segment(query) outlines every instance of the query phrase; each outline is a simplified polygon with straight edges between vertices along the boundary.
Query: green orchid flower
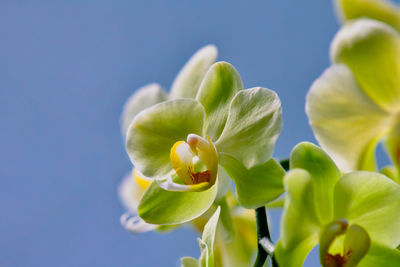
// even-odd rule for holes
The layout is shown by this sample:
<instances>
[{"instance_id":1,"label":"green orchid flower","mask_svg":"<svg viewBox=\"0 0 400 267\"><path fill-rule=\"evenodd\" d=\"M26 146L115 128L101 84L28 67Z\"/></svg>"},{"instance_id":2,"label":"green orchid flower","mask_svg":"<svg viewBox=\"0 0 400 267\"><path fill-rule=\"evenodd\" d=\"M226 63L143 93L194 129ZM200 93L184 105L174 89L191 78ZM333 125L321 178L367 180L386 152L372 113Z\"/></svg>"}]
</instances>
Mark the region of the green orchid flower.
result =
<instances>
[{"instance_id":1,"label":"green orchid flower","mask_svg":"<svg viewBox=\"0 0 400 267\"><path fill-rule=\"evenodd\" d=\"M394 164L398 169L400 162L400 42L400 36L398 32L388 25L381 22L368 19L361 19L345 25L337 34L333 41L331 48L331 56L333 64L314 82L307 96L306 105L306 110L311 126L318 141L323 149L327 151L343 171L356 170L368 170L373 171L377 169L375 161L375 149L379 141L383 141ZM398 174L389 169L386 173L391 173L394 180L398 179Z\"/></svg>"},{"instance_id":2,"label":"green orchid flower","mask_svg":"<svg viewBox=\"0 0 400 267\"><path fill-rule=\"evenodd\" d=\"M399 31L400 31L400 7L392 2L385 0L335 0L336 7L337 13L341 21L344 22L355 19L363 18L365 17L384 22L390 25Z\"/></svg>"},{"instance_id":3,"label":"green orchid flower","mask_svg":"<svg viewBox=\"0 0 400 267\"><path fill-rule=\"evenodd\" d=\"M279 99L275 92L260 87L244 90L240 76L233 66L225 62L218 62L211 66L201 83L195 99L184 98L166 101L146 109L136 115L128 130L126 145L129 157L136 168L144 175L156 178L145 191L138 208L139 216L149 223L156 224L174 224L189 221L205 212L219 195L224 195L228 187L218 189L223 172L221 166L229 173L237 173L236 168L250 171L270 161L275 142L281 130L281 108ZM269 168L279 175L275 177L266 177L260 173L260 177L248 179L259 180L253 187L279 184L284 174L278 164L269 163ZM280 190L276 190L271 194L263 194L258 200L268 201L279 196L283 192L282 184ZM249 195L254 193L247 189L239 192Z\"/></svg>"},{"instance_id":4,"label":"green orchid flower","mask_svg":"<svg viewBox=\"0 0 400 267\"><path fill-rule=\"evenodd\" d=\"M143 110L154 105L168 100L185 97L194 98L202 80L208 69L215 61L217 57L217 48L213 45L207 45L196 52L188 61L184 66L175 79L172 86L170 95L157 83L151 83L135 91L126 102L124 106L121 118L121 132L125 139L126 132L136 115ZM138 233L157 229L159 230L165 228L144 222L141 218L137 216L137 207L145 190L153 180L134 169L132 172L125 176L119 188L119 193L121 200L128 211L121 216L121 223L126 229L134 233ZM223 181L228 181L226 177Z\"/></svg>"},{"instance_id":5,"label":"green orchid flower","mask_svg":"<svg viewBox=\"0 0 400 267\"><path fill-rule=\"evenodd\" d=\"M400 266L400 251L396 249L400 242L400 186L381 174L364 171L351 172L343 175L328 155L318 147L310 143L303 142L296 146L291 153L290 162L290 171L284 178L285 189L287 193L284 208L281 224L281 236L275 251L275 256L279 266L292 267L302 266L307 255L313 247L319 244L320 261L322 266L363 267L381 266L390 267Z\"/></svg>"}]
</instances>

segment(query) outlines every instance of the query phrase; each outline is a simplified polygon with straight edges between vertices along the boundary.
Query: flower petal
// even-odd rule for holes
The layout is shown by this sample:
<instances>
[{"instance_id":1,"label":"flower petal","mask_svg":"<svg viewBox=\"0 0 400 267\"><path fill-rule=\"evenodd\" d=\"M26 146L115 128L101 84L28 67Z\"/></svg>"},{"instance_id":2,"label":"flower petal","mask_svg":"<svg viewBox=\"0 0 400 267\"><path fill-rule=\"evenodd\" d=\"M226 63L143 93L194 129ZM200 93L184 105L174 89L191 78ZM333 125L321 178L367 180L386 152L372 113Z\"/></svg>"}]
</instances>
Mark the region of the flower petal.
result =
<instances>
[{"instance_id":1,"label":"flower petal","mask_svg":"<svg viewBox=\"0 0 400 267\"><path fill-rule=\"evenodd\" d=\"M326 266L326 256L330 254L330 249L336 239L340 236L346 233L346 232L348 228L348 222L344 219L340 220L338 220L331 222L324 226L320 232L319 250L319 254L320 262L322 266ZM339 253L342 253L343 249L341 252L339 249Z\"/></svg>"},{"instance_id":2,"label":"flower petal","mask_svg":"<svg viewBox=\"0 0 400 267\"><path fill-rule=\"evenodd\" d=\"M290 158L290 169L300 168L306 170L310 176L312 189L312 195L307 196L313 203L309 208L313 207L314 210L320 224L325 224L330 222L333 218L334 206L333 202L334 200L334 191L336 182L339 181L340 173L336 166L329 156L316 145L306 142L302 142L295 147L292 152Z\"/></svg>"},{"instance_id":3,"label":"flower petal","mask_svg":"<svg viewBox=\"0 0 400 267\"><path fill-rule=\"evenodd\" d=\"M166 101L167 95L164 90L160 85L156 83L152 83L136 90L129 98L125 103L121 117L121 130L125 138L125 136L127 131L130 125L134 118L139 112L160 102Z\"/></svg>"},{"instance_id":4,"label":"flower petal","mask_svg":"<svg viewBox=\"0 0 400 267\"><path fill-rule=\"evenodd\" d=\"M202 163L204 163L207 169L209 176L209 182L211 185L215 183L217 178L218 170L218 154L215 145L211 141L208 136L208 141L199 136L195 134L189 134L187 138L187 142L193 152L198 156Z\"/></svg>"},{"instance_id":5,"label":"flower petal","mask_svg":"<svg viewBox=\"0 0 400 267\"><path fill-rule=\"evenodd\" d=\"M231 64L224 62L217 62L209 69L202 82L196 98L203 106L205 108L206 116L205 124L206 132L213 141L217 140L221 133L225 125L229 110L229 106L233 98L237 92L243 89L243 85L239 74L235 68Z\"/></svg>"},{"instance_id":6,"label":"flower petal","mask_svg":"<svg viewBox=\"0 0 400 267\"><path fill-rule=\"evenodd\" d=\"M149 224L147 223L138 216L130 214L131 213L126 213L121 216L120 221L123 227L127 230L133 233L141 233L154 230L157 228L157 225Z\"/></svg>"},{"instance_id":7,"label":"flower petal","mask_svg":"<svg viewBox=\"0 0 400 267\"><path fill-rule=\"evenodd\" d=\"M394 166L390 165L391 166L386 166L382 168L380 173L385 175L389 178L396 182L396 183L400 184L399 170Z\"/></svg>"},{"instance_id":8,"label":"flower petal","mask_svg":"<svg viewBox=\"0 0 400 267\"><path fill-rule=\"evenodd\" d=\"M358 169L375 170L375 147L380 138L388 129L392 121L390 115L375 104L370 99L360 88L350 70L345 65L333 65L322 74L321 77L314 82L307 96L306 103L306 111L309 118L310 124L318 141L334 160L341 170L345 171Z\"/></svg>"},{"instance_id":9,"label":"flower petal","mask_svg":"<svg viewBox=\"0 0 400 267\"><path fill-rule=\"evenodd\" d=\"M155 180L146 190L140 202L138 209L139 216L148 223L155 224L177 224L189 221L203 214L213 203L218 190L217 188L217 184L206 190L199 192L183 192L167 191L160 187Z\"/></svg>"},{"instance_id":10,"label":"flower petal","mask_svg":"<svg viewBox=\"0 0 400 267\"><path fill-rule=\"evenodd\" d=\"M360 19L352 23L347 24L338 32L333 41L331 47L331 54L332 60L336 63L344 63L351 69L359 85L368 96L383 109L392 112L400 111L400 36L398 32L387 24L381 22L368 19Z\"/></svg>"},{"instance_id":11,"label":"flower petal","mask_svg":"<svg viewBox=\"0 0 400 267\"><path fill-rule=\"evenodd\" d=\"M285 189L287 193L285 200L284 209L281 222L281 231L280 238L275 250L275 255L279 266L292 267L302 266L309 252L318 244L319 238L319 224L314 211L311 207L313 207L313 188L310 175L305 170L299 169L293 169L284 178Z\"/></svg>"},{"instance_id":12,"label":"flower petal","mask_svg":"<svg viewBox=\"0 0 400 267\"><path fill-rule=\"evenodd\" d=\"M175 79L171 88L170 99L187 98L195 98L196 95L204 76L209 68L215 61L218 53L217 48L213 45L208 45L198 50L193 56L192 56L179 73Z\"/></svg>"},{"instance_id":13,"label":"flower petal","mask_svg":"<svg viewBox=\"0 0 400 267\"><path fill-rule=\"evenodd\" d=\"M348 255L348 259L347 266L350 267L354 267L358 266L359 262L363 259L369 250L371 241L370 237L367 231L362 227L358 225L354 224L349 227L346 233L343 245L344 245L344 255Z\"/></svg>"},{"instance_id":14,"label":"flower petal","mask_svg":"<svg viewBox=\"0 0 400 267\"><path fill-rule=\"evenodd\" d=\"M170 152L170 156L171 164L176 173L185 184L188 185L193 184L192 175L194 171L193 160L193 155L191 151L190 147L186 142L182 141L178 141L172 147Z\"/></svg>"},{"instance_id":15,"label":"flower petal","mask_svg":"<svg viewBox=\"0 0 400 267\"><path fill-rule=\"evenodd\" d=\"M213 185L207 182L202 182L202 183L186 185L186 184L177 183L169 173L167 177L161 180L156 180L159 186L164 189L168 191L185 192L198 192L203 191L211 187Z\"/></svg>"},{"instance_id":16,"label":"flower petal","mask_svg":"<svg viewBox=\"0 0 400 267\"><path fill-rule=\"evenodd\" d=\"M254 259L255 252L257 247L257 237L254 210L250 210L241 208L235 210L233 217L233 221L235 233L229 241L223 238L217 238L217 248L219 249L222 263L215 265L218 266L227 266L232 267L247 266L251 266L251 264ZM221 224L224 216L221 213ZM221 233L218 228L219 235L217 236L220 237ZM224 236L223 231L222 234Z\"/></svg>"},{"instance_id":17,"label":"flower petal","mask_svg":"<svg viewBox=\"0 0 400 267\"><path fill-rule=\"evenodd\" d=\"M360 171L347 174L342 177L337 184L335 190L335 218L346 218L350 224L357 224L363 227L375 242L391 247L396 247L400 242L400 186L383 175L370 172Z\"/></svg>"},{"instance_id":18,"label":"flower petal","mask_svg":"<svg viewBox=\"0 0 400 267\"><path fill-rule=\"evenodd\" d=\"M217 180L218 186L218 193L216 197L216 201L218 201L225 197L226 193L232 188L231 182L232 184L232 182L229 176L223 168L219 164L218 169L218 176Z\"/></svg>"},{"instance_id":19,"label":"flower petal","mask_svg":"<svg viewBox=\"0 0 400 267\"><path fill-rule=\"evenodd\" d=\"M400 11L399 7L389 1L383 0L336 0L337 11L342 21L366 17L382 21L392 26L398 30L400 30Z\"/></svg>"},{"instance_id":20,"label":"flower petal","mask_svg":"<svg viewBox=\"0 0 400 267\"><path fill-rule=\"evenodd\" d=\"M136 213L139 202L146 188L146 185L150 185L151 181L150 179L143 176L134 169L133 172L126 175L120 185L118 191L120 199L122 203L128 211L132 213Z\"/></svg>"},{"instance_id":21,"label":"flower petal","mask_svg":"<svg viewBox=\"0 0 400 267\"><path fill-rule=\"evenodd\" d=\"M393 267L398 267L400 262L400 250L385 246L372 241L371 246L367 254L357 266L360 267L374 267L378 266Z\"/></svg>"},{"instance_id":22,"label":"flower petal","mask_svg":"<svg viewBox=\"0 0 400 267\"><path fill-rule=\"evenodd\" d=\"M215 144L219 152L224 152L230 154L234 157L242 162L246 168L250 168L256 165L264 163L271 157L275 143L282 129L281 108L281 104L277 95L274 91L259 87L239 91L232 100L226 124L224 129L221 135Z\"/></svg>"},{"instance_id":23,"label":"flower petal","mask_svg":"<svg viewBox=\"0 0 400 267\"><path fill-rule=\"evenodd\" d=\"M280 196L283 192L283 179L285 172L283 168L272 158L263 164L254 167L250 169L248 169L239 161L230 155L221 152L220 157L221 165L225 168L230 177L234 180L239 202L244 208L256 208L266 204Z\"/></svg>"},{"instance_id":24,"label":"flower petal","mask_svg":"<svg viewBox=\"0 0 400 267\"><path fill-rule=\"evenodd\" d=\"M198 238L198 242L200 247L201 253L199 260L189 257L185 257L181 259L182 264L181 267L215 267L214 246L215 236L218 222L220 213L220 207L218 207L214 213L210 218L206 224L203 231L202 238Z\"/></svg>"},{"instance_id":25,"label":"flower petal","mask_svg":"<svg viewBox=\"0 0 400 267\"><path fill-rule=\"evenodd\" d=\"M119 187L119 196L122 203L128 211L121 216L120 221L122 226L127 230L133 233L140 233L154 230L158 227L156 225L148 224L136 215L137 211L137 207L144 192L147 186L151 184L151 179L147 178L140 174L137 170L133 170L133 172L126 175Z\"/></svg>"},{"instance_id":26,"label":"flower petal","mask_svg":"<svg viewBox=\"0 0 400 267\"><path fill-rule=\"evenodd\" d=\"M397 168L397 173L393 176L391 176L396 178L397 179L392 179L400 183L400 180L398 179L400 175L400 122L396 122L398 123L393 127L392 128L389 133L386 137L384 141L385 146L387 151L391 158L393 163Z\"/></svg>"},{"instance_id":27,"label":"flower petal","mask_svg":"<svg viewBox=\"0 0 400 267\"><path fill-rule=\"evenodd\" d=\"M147 176L166 175L172 168L170 160L170 150L176 141L183 140L191 133L202 135L204 112L203 106L195 100L185 99L179 99L160 103L143 111L137 115L129 128L126 145L127 151L132 162L137 169Z\"/></svg>"},{"instance_id":28,"label":"flower petal","mask_svg":"<svg viewBox=\"0 0 400 267\"><path fill-rule=\"evenodd\" d=\"M200 254L199 261L200 267L214 267L212 266L208 266L209 258L209 249L205 243L204 241L199 238L197 238L198 243L201 251L201 256Z\"/></svg>"},{"instance_id":29,"label":"flower petal","mask_svg":"<svg viewBox=\"0 0 400 267\"><path fill-rule=\"evenodd\" d=\"M222 238L224 241L229 242L234 238L235 234L235 229L233 223L233 216L232 218L233 213L233 209L229 206L226 198L222 198L224 199L214 202L216 203L214 204L219 206L221 210L220 215L220 222L219 227Z\"/></svg>"},{"instance_id":30,"label":"flower petal","mask_svg":"<svg viewBox=\"0 0 400 267\"><path fill-rule=\"evenodd\" d=\"M220 214L220 207L218 207L214 214L211 217L205 226L203 232L202 236L202 240L207 247L207 255L208 253L207 262L207 266L211 267L214 266L214 250L215 236Z\"/></svg>"},{"instance_id":31,"label":"flower petal","mask_svg":"<svg viewBox=\"0 0 400 267\"><path fill-rule=\"evenodd\" d=\"M181 260L181 267L200 267L199 262L198 263L197 259L190 257L182 257Z\"/></svg>"}]
</instances>

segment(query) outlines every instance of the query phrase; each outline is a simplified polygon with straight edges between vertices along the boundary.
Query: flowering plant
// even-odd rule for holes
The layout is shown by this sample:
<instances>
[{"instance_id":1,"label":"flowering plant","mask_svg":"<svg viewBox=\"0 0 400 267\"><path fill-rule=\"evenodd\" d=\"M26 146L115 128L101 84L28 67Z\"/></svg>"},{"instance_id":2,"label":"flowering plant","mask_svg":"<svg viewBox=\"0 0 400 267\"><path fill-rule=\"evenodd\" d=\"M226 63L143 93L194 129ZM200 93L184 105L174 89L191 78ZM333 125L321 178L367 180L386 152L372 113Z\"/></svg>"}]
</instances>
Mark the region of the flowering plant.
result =
<instances>
[{"instance_id":1,"label":"flowering plant","mask_svg":"<svg viewBox=\"0 0 400 267\"><path fill-rule=\"evenodd\" d=\"M268 265L288 267L302 266L309 252L319 243L319 261L322 266L362 267L383 266L400 266L400 37L400 8L384 1L358 0L337 0L338 13L344 24L335 37L331 46L332 65L312 85L306 99L306 111L315 136L322 148L307 142L301 143L294 148L289 159L278 161L272 157L274 146L282 128L282 112L279 97L274 91L260 87L244 89L239 72L228 62L216 62L217 50L211 45L202 48L192 57L177 76L168 95L157 83L145 86L132 95L125 106L122 117L122 129L127 151L134 168L120 186L120 197L129 211L121 217L122 224L132 232L171 230L181 225L190 225L203 235L198 240L200 248L200 258L185 257L180 260L183 267L242 266L264 266ZM275 243L271 240L265 207L283 207L279 240ZM375 162L375 147L382 141L393 164L380 170Z\"/></svg>"}]
</instances>

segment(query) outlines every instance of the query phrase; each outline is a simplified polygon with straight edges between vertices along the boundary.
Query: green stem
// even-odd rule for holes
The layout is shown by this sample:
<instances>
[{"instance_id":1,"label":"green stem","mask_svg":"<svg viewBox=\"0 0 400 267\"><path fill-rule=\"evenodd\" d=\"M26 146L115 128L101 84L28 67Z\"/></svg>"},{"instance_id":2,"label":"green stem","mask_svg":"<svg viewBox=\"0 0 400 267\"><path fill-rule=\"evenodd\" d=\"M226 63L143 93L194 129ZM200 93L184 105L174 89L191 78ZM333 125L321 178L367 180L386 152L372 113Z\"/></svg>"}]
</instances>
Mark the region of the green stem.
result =
<instances>
[{"instance_id":1,"label":"green stem","mask_svg":"<svg viewBox=\"0 0 400 267\"><path fill-rule=\"evenodd\" d=\"M264 264L266 260L268 255L266 251L264 249L259 242L263 238L267 237L266 238L270 239L270 235L268 227L268 223L266 214L266 210L264 206L255 209L257 231L258 251L256 259L254 264L253 267L262 267Z\"/></svg>"},{"instance_id":2,"label":"green stem","mask_svg":"<svg viewBox=\"0 0 400 267\"><path fill-rule=\"evenodd\" d=\"M281 162L279 162L281 166L286 170L284 171L288 171L290 167L290 163L289 158L285 159L279 161Z\"/></svg>"},{"instance_id":3,"label":"green stem","mask_svg":"<svg viewBox=\"0 0 400 267\"><path fill-rule=\"evenodd\" d=\"M266 251L260 243L261 240L265 238L270 241L271 240L270 233L268 227L268 223L265 206L261 206L263 207L256 208L255 211L256 218L257 232L258 250L256 259L253 267L262 267L267 259L268 254L270 254L271 259L273 267L279 267L276 261L272 251ZM288 172L290 166L289 163L289 159L285 159L280 161L281 166ZM271 244L272 246L272 241Z\"/></svg>"},{"instance_id":4,"label":"green stem","mask_svg":"<svg viewBox=\"0 0 400 267\"><path fill-rule=\"evenodd\" d=\"M272 267L278 267L278 265L274 256L275 247L271 240L265 237L262 239L261 239L259 243L261 244L263 248L268 254L271 257L272 261Z\"/></svg>"}]
</instances>

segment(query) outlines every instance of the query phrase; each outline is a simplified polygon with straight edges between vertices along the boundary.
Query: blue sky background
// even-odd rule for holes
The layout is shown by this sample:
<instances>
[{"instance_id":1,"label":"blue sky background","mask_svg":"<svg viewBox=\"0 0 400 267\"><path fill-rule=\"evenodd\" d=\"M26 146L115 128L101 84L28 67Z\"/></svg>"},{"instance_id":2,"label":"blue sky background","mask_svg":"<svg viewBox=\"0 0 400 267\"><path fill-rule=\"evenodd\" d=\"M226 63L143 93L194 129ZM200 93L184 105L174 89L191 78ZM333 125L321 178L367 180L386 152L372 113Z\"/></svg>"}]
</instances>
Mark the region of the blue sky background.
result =
<instances>
[{"instance_id":1,"label":"blue sky background","mask_svg":"<svg viewBox=\"0 0 400 267\"><path fill-rule=\"evenodd\" d=\"M117 187L122 177L130 168L120 133L119 118L123 103L134 90L145 84L156 81L168 89L176 74L191 54L205 44L213 43L218 46L220 53L219 59L232 63L241 74L246 87L261 86L276 90L283 103L284 129L276 147L276 157L287 157L295 144L304 140L314 140L304 112L304 98L311 83L329 64L329 45L338 27L331 1L312 0L300 1L88 1L4 1L0 2L0 223L0 266L177 266L179 257L186 255L198 256L199 252L195 236L189 229L181 229L167 236L151 233L135 236L126 232L119 224L119 217L124 211L117 196ZM277 237L277 216L274 212L274 236Z\"/></svg>"}]
</instances>

